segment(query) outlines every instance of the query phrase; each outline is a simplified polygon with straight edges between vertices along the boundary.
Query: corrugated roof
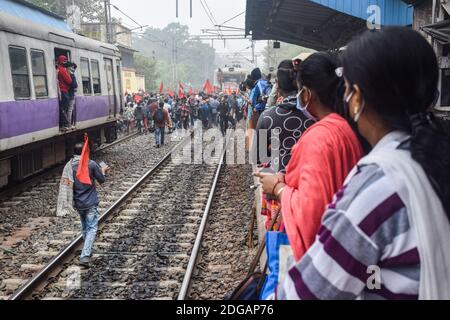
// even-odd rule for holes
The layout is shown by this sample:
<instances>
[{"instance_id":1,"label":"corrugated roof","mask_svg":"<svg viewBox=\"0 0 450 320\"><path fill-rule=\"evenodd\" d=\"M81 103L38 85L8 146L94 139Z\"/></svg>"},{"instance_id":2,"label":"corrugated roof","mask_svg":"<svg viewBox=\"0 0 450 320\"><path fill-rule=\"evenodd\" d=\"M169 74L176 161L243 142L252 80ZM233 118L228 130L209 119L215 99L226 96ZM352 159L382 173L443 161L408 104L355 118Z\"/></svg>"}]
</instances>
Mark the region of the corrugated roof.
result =
<instances>
[{"instance_id":1,"label":"corrugated roof","mask_svg":"<svg viewBox=\"0 0 450 320\"><path fill-rule=\"evenodd\" d=\"M378 5L381 10L381 24L408 25L412 23L412 8L400 0L247 0L246 25L246 34L252 34L253 40L279 40L319 50L342 47L354 36L367 28L366 20L372 13L366 11L370 5Z\"/></svg>"},{"instance_id":2,"label":"corrugated roof","mask_svg":"<svg viewBox=\"0 0 450 320\"><path fill-rule=\"evenodd\" d=\"M373 5L378 6L381 10L381 25L407 25L412 24L413 9L400 0L309 0L324 6L325 6L340 12L344 13L366 20L373 14L370 10L368 13L368 8Z\"/></svg>"},{"instance_id":3,"label":"corrugated roof","mask_svg":"<svg viewBox=\"0 0 450 320\"><path fill-rule=\"evenodd\" d=\"M10 15L22 18L39 24L44 25L67 32L72 32L71 28L67 24L62 17L22 0L0 0L0 11L4 12Z\"/></svg>"}]
</instances>

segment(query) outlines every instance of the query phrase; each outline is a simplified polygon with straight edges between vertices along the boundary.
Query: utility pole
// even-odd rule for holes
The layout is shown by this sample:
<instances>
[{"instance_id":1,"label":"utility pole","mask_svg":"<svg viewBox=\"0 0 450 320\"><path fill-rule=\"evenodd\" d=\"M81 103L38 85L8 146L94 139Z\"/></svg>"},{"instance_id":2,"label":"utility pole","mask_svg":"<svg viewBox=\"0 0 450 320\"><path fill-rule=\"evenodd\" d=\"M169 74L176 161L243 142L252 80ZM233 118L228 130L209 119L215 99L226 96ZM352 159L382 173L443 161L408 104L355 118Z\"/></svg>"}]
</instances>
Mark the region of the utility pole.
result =
<instances>
[{"instance_id":1,"label":"utility pole","mask_svg":"<svg viewBox=\"0 0 450 320\"><path fill-rule=\"evenodd\" d=\"M110 0L104 0L105 8L105 18L106 36L106 40L108 43L112 43L113 41L111 23L111 7Z\"/></svg>"},{"instance_id":2,"label":"utility pole","mask_svg":"<svg viewBox=\"0 0 450 320\"><path fill-rule=\"evenodd\" d=\"M252 63L256 64L254 63L256 63L255 56L255 43L254 41L250 41L252 42L252 47L251 45L252 49Z\"/></svg>"},{"instance_id":3,"label":"utility pole","mask_svg":"<svg viewBox=\"0 0 450 320\"><path fill-rule=\"evenodd\" d=\"M175 39L176 38L172 37L172 81L174 89L175 90L176 90L175 83L176 78L175 71Z\"/></svg>"}]
</instances>

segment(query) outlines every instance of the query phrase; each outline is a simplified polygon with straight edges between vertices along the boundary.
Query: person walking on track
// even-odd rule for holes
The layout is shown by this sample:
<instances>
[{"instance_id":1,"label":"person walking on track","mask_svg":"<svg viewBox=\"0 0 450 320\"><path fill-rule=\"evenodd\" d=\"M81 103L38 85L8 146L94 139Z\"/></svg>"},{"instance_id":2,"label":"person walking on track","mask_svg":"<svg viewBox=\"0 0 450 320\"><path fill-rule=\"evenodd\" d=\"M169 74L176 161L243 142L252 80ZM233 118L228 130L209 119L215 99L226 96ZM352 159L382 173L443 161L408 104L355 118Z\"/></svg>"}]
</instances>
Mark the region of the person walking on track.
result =
<instances>
[{"instance_id":1,"label":"person walking on track","mask_svg":"<svg viewBox=\"0 0 450 320\"><path fill-rule=\"evenodd\" d=\"M99 203L95 180L102 184L106 181L105 174L110 168L106 166L100 167L97 163L89 159L89 151L88 140L86 139L85 144L79 143L74 146L74 156L72 160L72 166L74 182L73 185L73 195L74 205L80 216L82 227L82 232L84 243L80 258L80 265L84 267L88 268L92 251L92 247L97 233L99 213L97 208Z\"/></svg>"}]
</instances>

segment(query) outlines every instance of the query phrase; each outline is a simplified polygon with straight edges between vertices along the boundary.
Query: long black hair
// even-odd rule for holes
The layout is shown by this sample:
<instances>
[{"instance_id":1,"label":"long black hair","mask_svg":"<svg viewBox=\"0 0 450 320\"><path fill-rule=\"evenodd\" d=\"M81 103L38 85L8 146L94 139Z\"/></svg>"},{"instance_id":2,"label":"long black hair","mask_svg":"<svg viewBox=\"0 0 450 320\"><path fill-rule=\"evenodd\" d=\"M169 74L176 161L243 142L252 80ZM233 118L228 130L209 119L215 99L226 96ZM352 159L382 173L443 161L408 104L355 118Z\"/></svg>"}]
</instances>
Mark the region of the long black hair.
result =
<instances>
[{"instance_id":1,"label":"long black hair","mask_svg":"<svg viewBox=\"0 0 450 320\"><path fill-rule=\"evenodd\" d=\"M411 148L412 156L423 168L440 198L447 214L450 218L450 137L447 131L433 115L430 110L437 97L438 73L438 66L436 56L431 46L419 33L408 28L400 27L385 27L379 31L367 32L350 43L342 58L345 77L350 84L359 86L366 104L372 108L380 117L385 125L392 130L400 130L412 135Z\"/></svg>"},{"instance_id":2,"label":"long black hair","mask_svg":"<svg viewBox=\"0 0 450 320\"><path fill-rule=\"evenodd\" d=\"M304 85L315 92L322 105L329 108L331 111L340 115L347 121L360 142L364 152L367 154L371 149L370 145L357 129L357 125L350 117L344 105L345 84L344 79L337 74L336 70L341 66L339 52L318 52L313 54L303 61L297 74L297 81L301 89Z\"/></svg>"},{"instance_id":3,"label":"long black hair","mask_svg":"<svg viewBox=\"0 0 450 320\"><path fill-rule=\"evenodd\" d=\"M283 60L279 65L277 71L278 87L286 93L289 93L297 90L296 80L297 74L295 70L293 64L291 60Z\"/></svg>"}]
</instances>

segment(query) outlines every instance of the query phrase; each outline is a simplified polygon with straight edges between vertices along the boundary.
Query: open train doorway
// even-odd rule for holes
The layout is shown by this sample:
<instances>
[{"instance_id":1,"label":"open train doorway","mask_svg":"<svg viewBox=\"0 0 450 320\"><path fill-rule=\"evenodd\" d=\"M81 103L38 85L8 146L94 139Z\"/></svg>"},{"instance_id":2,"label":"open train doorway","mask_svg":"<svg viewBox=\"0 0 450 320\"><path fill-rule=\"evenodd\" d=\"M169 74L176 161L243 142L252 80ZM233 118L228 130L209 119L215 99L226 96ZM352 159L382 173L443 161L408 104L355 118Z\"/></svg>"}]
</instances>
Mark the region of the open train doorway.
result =
<instances>
[{"instance_id":1,"label":"open train doorway","mask_svg":"<svg viewBox=\"0 0 450 320\"><path fill-rule=\"evenodd\" d=\"M61 131L65 131L71 128L75 125L74 121L76 112L75 107L75 100L70 98L69 94L60 90L58 90L58 94L60 114L60 119L59 123ZM69 68L72 68L73 72L75 72L76 64L72 63L71 54L70 50L65 49L61 48L54 48L55 60L55 68L57 68L59 57L63 56L67 58L68 64L65 66L69 72ZM61 88L57 75L57 85Z\"/></svg>"}]
</instances>

